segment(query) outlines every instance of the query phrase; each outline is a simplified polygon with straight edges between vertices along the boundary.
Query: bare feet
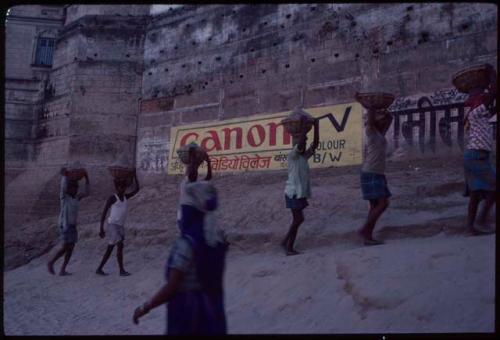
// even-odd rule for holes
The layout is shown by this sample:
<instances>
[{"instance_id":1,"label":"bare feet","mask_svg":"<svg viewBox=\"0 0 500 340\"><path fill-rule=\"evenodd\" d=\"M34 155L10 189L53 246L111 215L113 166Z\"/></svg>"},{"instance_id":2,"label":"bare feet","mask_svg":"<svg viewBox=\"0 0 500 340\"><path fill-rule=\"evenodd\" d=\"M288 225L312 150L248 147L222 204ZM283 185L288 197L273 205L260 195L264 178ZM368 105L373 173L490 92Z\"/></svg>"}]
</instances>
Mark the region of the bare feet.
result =
<instances>
[{"instance_id":1,"label":"bare feet","mask_svg":"<svg viewBox=\"0 0 500 340\"><path fill-rule=\"evenodd\" d=\"M73 274L65 271L61 271L59 274L59 276L69 276Z\"/></svg>"},{"instance_id":2,"label":"bare feet","mask_svg":"<svg viewBox=\"0 0 500 340\"><path fill-rule=\"evenodd\" d=\"M294 249L289 249L291 250L286 250L286 256L291 256L300 254L302 254Z\"/></svg>"},{"instance_id":3,"label":"bare feet","mask_svg":"<svg viewBox=\"0 0 500 340\"><path fill-rule=\"evenodd\" d=\"M104 276L109 275L101 270L103 269L97 269L96 272L96 274Z\"/></svg>"},{"instance_id":4,"label":"bare feet","mask_svg":"<svg viewBox=\"0 0 500 340\"><path fill-rule=\"evenodd\" d=\"M362 239L364 245L369 246L375 245L379 245L384 244L384 242L379 240L374 239L371 235L367 235L363 230L364 229L358 229L357 232L358 236Z\"/></svg>"},{"instance_id":5,"label":"bare feet","mask_svg":"<svg viewBox=\"0 0 500 340\"><path fill-rule=\"evenodd\" d=\"M385 243L382 241L371 238L372 239L365 239L364 241L364 245L369 246L376 245L380 245Z\"/></svg>"},{"instance_id":6,"label":"bare feet","mask_svg":"<svg viewBox=\"0 0 500 340\"><path fill-rule=\"evenodd\" d=\"M120 271L120 276L130 276L131 274L126 271L122 270L124 271Z\"/></svg>"},{"instance_id":7,"label":"bare feet","mask_svg":"<svg viewBox=\"0 0 500 340\"><path fill-rule=\"evenodd\" d=\"M475 227L469 227L468 230L468 235L471 236L476 236L493 234L494 232L494 230L485 230L479 229Z\"/></svg>"},{"instance_id":8,"label":"bare feet","mask_svg":"<svg viewBox=\"0 0 500 340\"><path fill-rule=\"evenodd\" d=\"M54 272L53 264L49 262L48 264L47 262L47 267L50 274L55 275L55 270Z\"/></svg>"}]
</instances>

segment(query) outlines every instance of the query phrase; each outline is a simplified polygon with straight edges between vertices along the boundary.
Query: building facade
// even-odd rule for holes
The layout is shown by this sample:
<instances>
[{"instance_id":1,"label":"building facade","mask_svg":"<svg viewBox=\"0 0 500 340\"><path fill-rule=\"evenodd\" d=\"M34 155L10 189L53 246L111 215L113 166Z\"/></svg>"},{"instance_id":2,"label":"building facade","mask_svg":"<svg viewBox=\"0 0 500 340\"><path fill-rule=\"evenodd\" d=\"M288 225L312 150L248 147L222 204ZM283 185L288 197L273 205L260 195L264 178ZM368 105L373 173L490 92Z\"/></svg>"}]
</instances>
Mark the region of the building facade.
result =
<instances>
[{"instance_id":1,"label":"building facade","mask_svg":"<svg viewBox=\"0 0 500 340\"><path fill-rule=\"evenodd\" d=\"M133 154L133 163L146 182L166 175L171 127L198 122L220 121L232 118L286 111L297 105L312 108L352 101L356 91L377 89L394 93L398 98L391 108L397 117L389 133L394 154L420 158L459 153L463 137L463 103L465 96L455 91L450 83L452 74L469 65L486 62L497 65L497 5L484 3L320 4L199 5L119 5L15 6L9 10L6 22L6 89L5 98L6 142L6 213L10 222L19 218L20 200L27 203L35 216L56 212L57 206L42 206L43 198L57 191L57 168L77 158L86 164L98 188L107 189L105 168L123 151Z\"/></svg>"}]
</instances>

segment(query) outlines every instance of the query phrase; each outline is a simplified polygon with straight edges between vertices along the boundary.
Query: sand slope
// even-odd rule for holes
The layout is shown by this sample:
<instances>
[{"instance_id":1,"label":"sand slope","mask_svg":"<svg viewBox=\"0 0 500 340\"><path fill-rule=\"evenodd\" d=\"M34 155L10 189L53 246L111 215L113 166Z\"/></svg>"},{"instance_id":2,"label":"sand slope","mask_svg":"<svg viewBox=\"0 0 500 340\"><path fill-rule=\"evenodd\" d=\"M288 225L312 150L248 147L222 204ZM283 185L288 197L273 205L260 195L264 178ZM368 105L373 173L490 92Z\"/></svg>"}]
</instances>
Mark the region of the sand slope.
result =
<instances>
[{"instance_id":1,"label":"sand slope","mask_svg":"<svg viewBox=\"0 0 500 340\"><path fill-rule=\"evenodd\" d=\"M313 196L305 213L306 221L299 231L297 247L304 254L285 258L277 244L288 228L290 217L282 202L285 173L245 174L215 178L222 202L218 215L220 225L226 230L233 245L229 253L225 278L227 319L230 333L343 333L440 332L494 332L495 236L466 237L463 225L467 202L461 195L463 177L458 159L456 164L440 161L420 163L390 163L387 176L393 196L391 207L378 223L378 235L388 243L375 247L361 247L353 233L365 219L367 204L360 197L358 168L313 170ZM165 327L165 307L161 306L142 319L138 327L130 321L134 308L155 292L164 282L164 267L170 244L176 235L175 218L176 184L170 181L154 187L145 187L132 203L126 229L125 265L133 276L120 278L114 254L104 269L111 274L107 277L95 276L94 271L105 249L105 242L97 237L99 212L82 209L82 222L79 228L81 238L68 269L74 276L63 278L49 275L44 267L49 254L36 258L27 264L4 273L4 326L6 335L60 335L163 334Z\"/></svg>"}]
</instances>

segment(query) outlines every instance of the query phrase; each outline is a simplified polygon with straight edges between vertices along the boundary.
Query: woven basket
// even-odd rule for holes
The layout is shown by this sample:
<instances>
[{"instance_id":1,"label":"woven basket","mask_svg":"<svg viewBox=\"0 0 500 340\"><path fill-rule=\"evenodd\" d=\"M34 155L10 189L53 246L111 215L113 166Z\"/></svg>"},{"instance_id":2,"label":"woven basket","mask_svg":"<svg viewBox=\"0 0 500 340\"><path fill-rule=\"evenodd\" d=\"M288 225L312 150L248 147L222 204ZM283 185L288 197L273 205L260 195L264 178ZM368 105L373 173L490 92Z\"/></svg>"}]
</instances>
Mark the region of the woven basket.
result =
<instances>
[{"instance_id":1,"label":"woven basket","mask_svg":"<svg viewBox=\"0 0 500 340\"><path fill-rule=\"evenodd\" d=\"M287 132L293 136L299 136L305 128L306 133L312 129L314 125L314 118L308 113L300 108L296 108L295 110L290 113L287 117L281 120L281 124L282 123ZM302 117L305 117L305 126L303 123Z\"/></svg>"},{"instance_id":2,"label":"woven basket","mask_svg":"<svg viewBox=\"0 0 500 340\"><path fill-rule=\"evenodd\" d=\"M68 169L66 173L67 178L74 181L78 181L83 178L85 174L85 170L83 169Z\"/></svg>"},{"instance_id":3,"label":"woven basket","mask_svg":"<svg viewBox=\"0 0 500 340\"><path fill-rule=\"evenodd\" d=\"M117 166L111 166L107 168L115 179L119 179L128 180L132 178L134 174L134 169L130 168L126 168Z\"/></svg>"},{"instance_id":4,"label":"woven basket","mask_svg":"<svg viewBox=\"0 0 500 340\"><path fill-rule=\"evenodd\" d=\"M452 83L457 89L459 91L463 93L469 93L472 89L477 88L484 89L488 87L489 83L489 70L487 64L483 64L481 65L476 65L460 71L455 74L452 79Z\"/></svg>"},{"instance_id":5,"label":"woven basket","mask_svg":"<svg viewBox=\"0 0 500 340\"><path fill-rule=\"evenodd\" d=\"M206 151L195 143L190 143L192 144L188 144L181 147L176 151L182 163L186 164L187 166L189 163L189 151L190 149L194 149L194 160L196 164L201 164L206 157Z\"/></svg>"},{"instance_id":6,"label":"woven basket","mask_svg":"<svg viewBox=\"0 0 500 340\"><path fill-rule=\"evenodd\" d=\"M354 98L360 103L367 109L376 110L385 110L393 103L395 99L394 95L387 93L380 92L362 93L357 92Z\"/></svg>"}]
</instances>

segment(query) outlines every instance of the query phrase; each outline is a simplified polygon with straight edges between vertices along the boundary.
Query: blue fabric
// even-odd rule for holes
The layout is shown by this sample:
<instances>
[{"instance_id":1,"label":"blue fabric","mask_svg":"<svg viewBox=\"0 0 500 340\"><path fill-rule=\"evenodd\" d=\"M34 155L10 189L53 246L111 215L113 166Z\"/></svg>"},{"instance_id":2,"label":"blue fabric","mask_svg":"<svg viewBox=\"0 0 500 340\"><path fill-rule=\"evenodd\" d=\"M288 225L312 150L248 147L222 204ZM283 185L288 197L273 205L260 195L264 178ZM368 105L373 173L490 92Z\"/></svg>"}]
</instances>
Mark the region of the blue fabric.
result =
<instances>
[{"instance_id":1,"label":"blue fabric","mask_svg":"<svg viewBox=\"0 0 500 340\"><path fill-rule=\"evenodd\" d=\"M490 160L490 153L485 150L466 150L464 156L465 191L464 196L469 196L470 191L476 191L480 190L487 191L496 191L496 172Z\"/></svg>"},{"instance_id":2,"label":"blue fabric","mask_svg":"<svg viewBox=\"0 0 500 340\"><path fill-rule=\"evenodd\" d=\"M167 306L167 319L168 323L167 330L167 335L197 335L201 334L206 335L226 334L227 331L223 299L215 299L209 295L201 291L187 291L185 292L178 292L169 302Z\"/></svg>"},{"instance_id":3,"label":"blue fabric","mask_svg":"<svg viewBox=\"0 0 500 340\"><path fill-rule=\"evenodd\" d=\"M289 198L285 193L285 202L286 208L291 209L302 209L306 208L309 204L308 203L307 198L299 198L298 200L294 194L293 198Z\"/></svg>"},{"instance_id":4,"label":"blue fabric","mask_svg":"<svg viewBox=\"0 0 500 340\"><path fill-rule=\"evenodd\" d=\"M223 297L223 276L225 260L226 244L220 244L215 247L208 246L205 240L203 231L204 213L191 205L181 205L182 213L180 224L181 235L189 242L193 249L196 272L202 285L202 290L181 292L176 292L174 297L167 305L168 315L167 320L168 324L167 329L167 334L227 334L227 329ZM217 204L216 198L208 199L207 206L215 208ZM170 270L170 257L167 266L166 274L167 280Z\"/></svg>"},{"instance_id":5,"label":"blue fabric","mask_svg":"<svg viewBox=\"0 0 500 340\"><path fill-rule=\"evenodd\" d=\"M60 239L65 243L76 243L78 240L78 233L76 227L76 225L70 224L66 226L66 229L63 228L63 226L60 226Z\"/></svg>"},{"instance_id":6,"label":"blue fabric","mask_svg":"<svg viewBox=\"0 0 500 340\"><path fill-rule=\"evenodd\" d=\"M368 172L361 172L360 179L363 198L365 200L375 200L381 198L388 197L392 196L392 195L388 188L387 183L386 176L383 174Z\"/></svg>"}]
</instances>

